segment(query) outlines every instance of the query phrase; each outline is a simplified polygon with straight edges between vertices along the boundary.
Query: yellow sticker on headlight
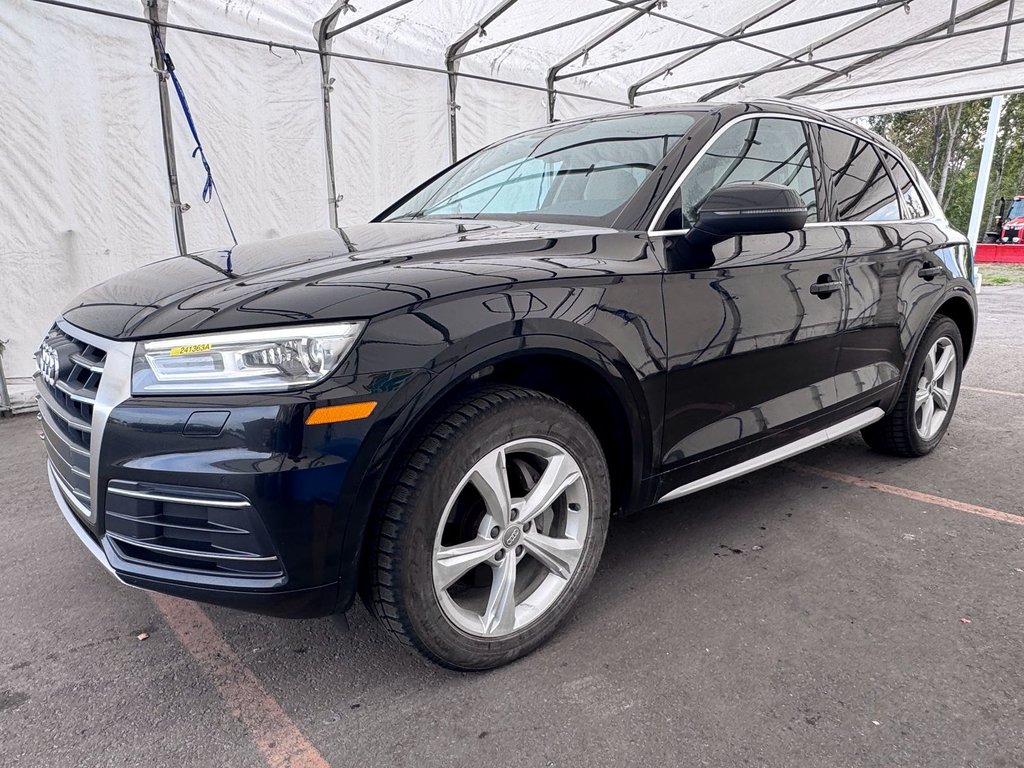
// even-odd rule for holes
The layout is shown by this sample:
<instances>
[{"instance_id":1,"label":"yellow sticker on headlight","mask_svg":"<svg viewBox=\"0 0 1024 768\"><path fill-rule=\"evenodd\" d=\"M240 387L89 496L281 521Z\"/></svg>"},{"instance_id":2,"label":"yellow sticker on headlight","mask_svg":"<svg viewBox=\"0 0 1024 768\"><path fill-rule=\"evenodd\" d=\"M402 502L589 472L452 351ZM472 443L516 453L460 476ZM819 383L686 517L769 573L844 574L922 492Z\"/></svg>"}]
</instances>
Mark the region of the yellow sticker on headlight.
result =
<instances>
[{"instance_id":1,"label":"yellow sticker on headlight","mask_svg":"<svg viewBox=\"0 0 1024 768\"><path fill-rule=\"evenodd\" d=\"M204 343L200 344L193 344L170 348L169 356L174 356L185 355L203 352L209 352L212 348L212 344L208 343Z\"/></svg>"}]
</instances>

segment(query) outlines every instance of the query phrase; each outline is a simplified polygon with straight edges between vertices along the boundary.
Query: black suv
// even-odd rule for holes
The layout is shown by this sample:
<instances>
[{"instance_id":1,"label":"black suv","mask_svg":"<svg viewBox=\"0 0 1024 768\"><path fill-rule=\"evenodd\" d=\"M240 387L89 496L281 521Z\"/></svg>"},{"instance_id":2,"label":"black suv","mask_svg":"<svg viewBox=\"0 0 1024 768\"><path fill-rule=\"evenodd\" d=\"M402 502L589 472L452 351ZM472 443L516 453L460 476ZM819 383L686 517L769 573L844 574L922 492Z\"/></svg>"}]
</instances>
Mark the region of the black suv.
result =
<instances>
[{"instance_id":1,"label":"black suv","mask_svg":"<svg viewBox=\"0 0 1024 768\"><path fill-rule=\"evenodd\" d=\"M457 669L482 669L505 663L539 646L566 616L597 569L610 517L681 497L859 430L871 447L903 456L926 455L943 438L976 328L972 257L965 236L951 229L919 173L899 150L854 124L794 104L763 102L636 111L549 125L491 145L437 175L366 224L169 259L115 278L79 296L58 319L37 353L39 405L53 496L79 538L114 576L132 586L279 616L307 617L347 611L358 592L387 629L428 658Z\"/></svg>"}]
</instances>

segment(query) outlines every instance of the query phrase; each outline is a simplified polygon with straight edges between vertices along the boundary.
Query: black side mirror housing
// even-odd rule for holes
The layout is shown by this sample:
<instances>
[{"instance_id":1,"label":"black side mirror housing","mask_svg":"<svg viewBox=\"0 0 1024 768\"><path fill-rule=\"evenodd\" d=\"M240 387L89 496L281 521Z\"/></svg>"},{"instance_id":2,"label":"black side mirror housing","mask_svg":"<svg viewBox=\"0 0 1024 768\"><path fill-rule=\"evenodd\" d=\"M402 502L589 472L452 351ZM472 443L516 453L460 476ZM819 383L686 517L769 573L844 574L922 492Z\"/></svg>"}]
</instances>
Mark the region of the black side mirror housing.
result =
<instances>
[{"instance_id":1,"label":"black side mirror housing","mask_svg":"<svg viewBox=\"0 0 1024 768\"><path fill-rule=\"evenodd\" d=\"M806 206L796 191L783 185L766 182L733 182L718 188L711 193L699 210L697 220L686 236L686 241L692 245L708 247L735 236L780 233L802 230L809 215Z\"/></svg>"}]
</instances>

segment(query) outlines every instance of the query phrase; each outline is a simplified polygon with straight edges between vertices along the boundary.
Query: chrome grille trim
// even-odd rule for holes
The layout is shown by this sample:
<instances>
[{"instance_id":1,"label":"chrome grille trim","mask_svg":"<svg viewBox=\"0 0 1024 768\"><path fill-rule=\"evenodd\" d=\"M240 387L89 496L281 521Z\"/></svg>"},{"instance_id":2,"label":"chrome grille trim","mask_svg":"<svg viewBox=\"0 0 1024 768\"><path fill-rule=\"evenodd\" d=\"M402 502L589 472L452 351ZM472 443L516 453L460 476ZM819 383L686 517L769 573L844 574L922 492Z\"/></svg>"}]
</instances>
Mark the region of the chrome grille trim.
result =
<instances>
[{"instance_id":1,"label":"chrome grille trim","mask_svg":"<svg viewBox=\"0 0 1024 768\"><path fill-rule=\"evenodd\" d=\"M91 524L96 523L100 492L98 485L99 449L109 414L113 408L130 397L131 373L135 346L133 342L119 342L92 334L59 318L44 341L65 355L64 359L72 364L70 370L63 371L51 388L37 372L35 377L40 418L43 423L43 436L48 445L48 464L55 495L59 492L68 507ZM88 472L74 465L76 455L88 458ZM74 486L72 479L88 479L88 494ZM65 465L71 469L71 474L64 470ZM55 462L55 454L61 461Z\"/></svg>"},{"instance_id":2,"label":"chrome grille trim","mask_svg":"<svg viewBox=\"0 0 1024 768\"><path fill-rule=\"evenodd\" d=\"M84 478L89 478L89 473L73 465L66 459L58 453L54 452L49 452L50 460L52 464L54 455L74 474ZM46 442L45 434L40 437ZM57 474L63 474L65 473L59 472Z\"/></svg>"},{"instance_id":3,"label":"chrome grille trim","mask_svg":"<svg viewBox=\"0 0 1024 768\"><path fill-rule=\"evenodd\" d=\"M70 359L77 365L93 372L103 374L104 366L95 361L93 361L78 353L72 353Z\"/></svg>"},{"instance_id":4,"label":"chrome grille trim","mask_svg":"<svg viewBox=\"0 0 1024 768\"><path fill-rule=\"evenodd\" d=\"M136 524L156 526L168 529L190 531L201 533L208 533L238 535L250 535L249 531L217 523L211 523L205 526L197 525L189 525L178 523L171 523L157 516L137 516L119 513L106 509L104 513L105 517L115 518Z\"/></svg>"},{"instance_id":5,"label":"chrome grille trim","mask_svg":"<svg viewBox=\"0 0 1024 768\"><path fill-rule=\"evenodd\" d=\"M123 584L126 583L119 577L107 558L100 545L85 529L75 515L57 483L55 470L48 465L47 475L53 495L58 507L72 530L89 552L96 558L106 571Z\"/></svg>"},{"instance_id":6,"label":"chrome grille trim","mask_svg":"<svg viewBox=\"0 0 1024 768\"><path fill-rule=\"evenodd\" d=\"M62 319L56 324L69 335L105 352L103 371L97 390L95 403L93 409L90 463L90 493L94 510L98 508L100 502L99 473L99 459L103 436L110 413L117 406L131 397L131 380L135 346L134 342L117 342L94 335L71 325Z\"/></svg>"},{"instance_id":7,"label":"chrome grille trim","mask_svg":"<svg viewBox=\"0 0 1024 768\"><path fill-rule=\"evenodd\" d=\"M72 400L90 405L95 405L95 398L81 394L81 390L76 390L63 381L58 380L56 384L56 388L68 396Z\"/></svg>"},{"instance_id":8,"label":"chrome grille trim","mask_svg":"<svg viewBox=\"0 0 1024 768\"><path fill-rule=\"evenodd\" d=\"M248 501L240 501L218 500L205 497L201 498L197 497L178 496L142 491L137 491L114 486L108 486L107 493L153 501L210 507L231 508L243 508L251 506Z\"/></svg>"},{"instance_id":9,"label":"chrome grille trim","mask_svg":"<svg viewBox=\"0 0 1024 768\"><path fill-rule=\"evenodd\" d=\"M136 539L109 532L105 535L113 540L129 545L168 555L186 558L196 558L212 560L255 562L269 562L278 560L276 556L260 556L256 555L204 552L196 550L170 547L148 543L143 540Z\"/></svg>"},{"instance_id":10,"label":"chrome grille trim","mask_svg":"<svg viewBox=\"0 0 1024 768\"><path fill-rule=\"evenodd\" d=\"M89 451L85 450L71 441L63 433L52 421L52 415L40 408L38 415L39 418L59 440L72 451L83 456L90 456Z\"/></svg>"},{"instance_id":11,"label":"chrome grille trim","mask_svg":"<svg viewBox=\"0 0 1024 768\"><path fill-rule=\"evenodd\" d=\"M51 394L47 386L44 384L38 387L38 393L37 398L43 402L52 414L66 423L72 428L91 435L92 429L92 425L65 410L57 401L55 397Z\"/></svg>"},{"instance_id":12,"label":"chrome grille trim","mask_svg":"<svg viewBox=\"0 0 1024 768\"><path fill-rule=\"evenodd\" d=\"M79 500L78 495L81 493L70 487L60 474L56 469L52 461L48 462L48 469L51 480L59 490L61 495L70 506L74 507L76 511L87 519L92 520L92 511L84 504Z\"/></svg>"}]
</instances>

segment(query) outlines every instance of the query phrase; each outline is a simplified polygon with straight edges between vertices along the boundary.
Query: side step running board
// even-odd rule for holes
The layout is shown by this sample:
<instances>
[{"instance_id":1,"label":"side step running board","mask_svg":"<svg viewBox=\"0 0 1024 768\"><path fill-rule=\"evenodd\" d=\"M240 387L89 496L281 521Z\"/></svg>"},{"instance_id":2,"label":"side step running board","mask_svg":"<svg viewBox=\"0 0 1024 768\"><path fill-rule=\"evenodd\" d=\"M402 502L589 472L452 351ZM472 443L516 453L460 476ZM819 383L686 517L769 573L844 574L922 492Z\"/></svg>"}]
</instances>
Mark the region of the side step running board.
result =
<instances>
[{"instance_id":1,"label":"side step running board","mask_svg":"<svg viewBox=\"0 0 1024 768\"><path fill-rule=\"evenodd\" d=\"M825 429L758 456L679 487L662 496L657 503L667 502L705 489L741 476L787 459L830 442L859 430L883 418L886 414L882 409L874 407Z\"/></svg>"}]
</instances>

